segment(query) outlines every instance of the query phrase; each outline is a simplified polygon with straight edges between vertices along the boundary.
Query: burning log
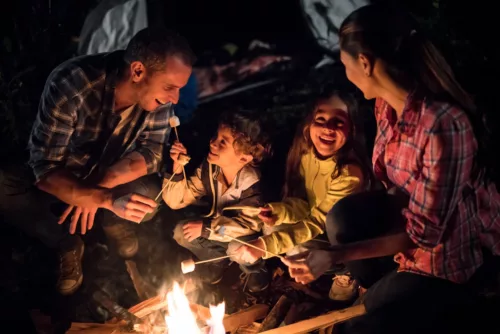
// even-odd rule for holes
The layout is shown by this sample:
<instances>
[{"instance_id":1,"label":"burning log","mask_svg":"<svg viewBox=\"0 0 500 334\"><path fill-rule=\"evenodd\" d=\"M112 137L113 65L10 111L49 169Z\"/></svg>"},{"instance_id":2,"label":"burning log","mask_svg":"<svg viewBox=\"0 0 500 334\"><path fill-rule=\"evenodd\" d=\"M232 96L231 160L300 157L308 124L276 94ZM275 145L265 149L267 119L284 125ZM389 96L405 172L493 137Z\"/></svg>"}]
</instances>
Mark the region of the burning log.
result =
<instances>
[{"instance_id":1,"label":"burning log","mask_svg":"<svg viewBox=\"0 0 500 334\"><path fill-rule=\"evenodd\" d=\"M284 334L295 333L299 334L304 333L309 333L315 330L323 329L361 315L365 314L366 310L364 305L357 305L341 310L335 311L310 319L301 321L293 324L262 332L264 334Z\"/></svg>"},{"instance_id":2,"label":"burning log","mask_svg":"<svg viewBox=\"0 0 500 334\"><path fill-rule=\"evenodd\" d=\"M263 321L258 332L263 332L278 327L285 317L292 304L293 301L285 295L282 295L279 299L275 305Z\"/></svg>"}]
</instances>

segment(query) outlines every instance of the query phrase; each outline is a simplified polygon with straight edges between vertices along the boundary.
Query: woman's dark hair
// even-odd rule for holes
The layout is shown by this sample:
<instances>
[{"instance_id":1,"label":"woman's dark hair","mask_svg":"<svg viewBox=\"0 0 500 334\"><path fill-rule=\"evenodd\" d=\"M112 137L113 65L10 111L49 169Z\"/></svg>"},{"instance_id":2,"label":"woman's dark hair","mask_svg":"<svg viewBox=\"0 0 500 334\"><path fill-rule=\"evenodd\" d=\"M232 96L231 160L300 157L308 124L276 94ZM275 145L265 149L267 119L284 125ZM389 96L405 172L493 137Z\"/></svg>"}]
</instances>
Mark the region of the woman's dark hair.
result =
<instances>
[{"instance_id":1,"label":"woman's dark hair","mask_svg":"<svg viewBox=\"0 0 500 334\"><path fill-rule=\"evenodd\" d=\"M356 59L361 53L373 63L382 60L387 73L392 80L406 90L411 91L418 87L434 99L446 101L459 106L465 111L472 125L479 147L478 158L475 170L475 174L480 171L479 166L486 167L485 140L486 129L481 116L477 111L473 100L457 81L451 68L440 52L421 30L416 21L410 14L397 8L378 4L372 4L360 8L351 13L342 23L339 34L341 50Z\"/></svg>"},{"instance_id":2,"label":"woman's dark hair","mask_svg":"<svg viewBox=\"0 0 500 334\"><path fill-rule=\"evenodd\" d=\"M370 166L364 146L364 142L361 138L363 134L358 102L353 95L344 91L327 88L317 96L312 106L310 111L302 123L298 128L287 157L285 175L285 181L283 191L283 197L294 197L305 198L305 190L303 187L303 180L300 171L301 157L314 147L310 135L310 128L313 122L319 104L335 96L339 98L346 104L351 126L349 130L349 136L344 145L335 155L336 166L332 173L332 178L336 178L340 176L346 165L353 163L361 167L365 180L365 184L371 184L373 180Z\"/></svg>"},{"instance_id":3,"label":"woman's dark hair","mask_svg":"<svg viewBox=\"0 0 500 334\"><path fill-rule=\"evenodd\" d=\"M254 167L271 155L271 145L269 135L264 123L259 116L258 112L242 110L236 111L226 111L220 116L219 127L226 127L230 129L233 135L234 139L233 145L236 151L245 154L250 154L253 158L251 163Z\"/></svg>"},{"instance_id":4,"label":"woman's dark hair","mask_svg":"<svg viewBox=\"0 0 500 334\"><path fill-rule=\"evenodd\" d=\"M139 61L143 63L146 68L153 71L159 71L164 70L166 65L165 60L168 56L174 56L178 57L187 65L191 66L195 63L196 58L186 39L173 31L162 27L148 27L135 34L130 41L125 51L124 60L129 64L135 61Z\"/></svg>"}]
</instances>

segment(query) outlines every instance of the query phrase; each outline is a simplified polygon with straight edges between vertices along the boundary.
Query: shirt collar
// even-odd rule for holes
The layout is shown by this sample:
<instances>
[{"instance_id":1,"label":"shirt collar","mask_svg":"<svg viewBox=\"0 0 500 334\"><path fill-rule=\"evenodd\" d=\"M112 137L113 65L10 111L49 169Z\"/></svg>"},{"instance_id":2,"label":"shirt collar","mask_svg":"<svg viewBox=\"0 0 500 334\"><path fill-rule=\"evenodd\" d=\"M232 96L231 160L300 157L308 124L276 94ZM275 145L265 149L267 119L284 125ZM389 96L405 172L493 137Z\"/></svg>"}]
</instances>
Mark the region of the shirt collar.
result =
<instances>
[{"instance_id":1,"label":"shirt collar","mask_svg":"<svg viewBox=\"0 0 500 334\"><path fill-rule=\"evenodd\" d=\"M390 124L395 125L398 129L400 133L410 137L414 135L416 128L421 116L421 110L425 104L425 100L419 90L415 89L408 94L402 114L400 119L396 119L396 113L392 107L387 104L386 112L386 116Z\"/></svg>"}]
</instances>

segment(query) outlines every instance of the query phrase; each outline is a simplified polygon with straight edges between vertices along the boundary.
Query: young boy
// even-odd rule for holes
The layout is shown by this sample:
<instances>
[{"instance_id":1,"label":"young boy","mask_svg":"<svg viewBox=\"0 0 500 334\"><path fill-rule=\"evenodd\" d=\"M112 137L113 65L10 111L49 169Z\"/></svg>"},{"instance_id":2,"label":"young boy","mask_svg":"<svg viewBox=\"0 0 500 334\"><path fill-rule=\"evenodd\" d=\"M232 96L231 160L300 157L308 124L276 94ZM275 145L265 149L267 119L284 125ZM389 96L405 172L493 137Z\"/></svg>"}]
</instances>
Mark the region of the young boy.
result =
<instances>
[{"instance_id":1,"label":"young boy","mask_svg":"<svg viewBox=\"0 0 500 334\"><path fill-rule=\"evenodd\" d=\"M257 215L259 210L252 210L247 208L259 208L263 205L260 189L260 172L255 166L266 157L269 145L268 138L256 116L235 112L227 113L221 118L216 137L210 141L210 151L207 158L197 169L194 175L189 178L186 184L179 158L181 154L187 154L187 149L180 143L175 141L169 153L174 162L173 170L176 175L168 183L169 176L165 177L163 199L169 207L175 210L205 201L209 204L209 211L200 219L193 219L179 223L174 230L174 238L179 245L189 250L201 261L226 256L229 240L226 236L249 241L258 238L263 224ZM248 275L247 287L250 292L259 292L268 287L269 276L263 260L250 264L238 261L243 272ZM229 263L228 258L220 261L200 265L196 270L203 272L202 279L212 284L217 284L222 278L223 273ZM207 228L216 231L223 231L223 233L210 232Z\"/></svg>"}]
</instances>

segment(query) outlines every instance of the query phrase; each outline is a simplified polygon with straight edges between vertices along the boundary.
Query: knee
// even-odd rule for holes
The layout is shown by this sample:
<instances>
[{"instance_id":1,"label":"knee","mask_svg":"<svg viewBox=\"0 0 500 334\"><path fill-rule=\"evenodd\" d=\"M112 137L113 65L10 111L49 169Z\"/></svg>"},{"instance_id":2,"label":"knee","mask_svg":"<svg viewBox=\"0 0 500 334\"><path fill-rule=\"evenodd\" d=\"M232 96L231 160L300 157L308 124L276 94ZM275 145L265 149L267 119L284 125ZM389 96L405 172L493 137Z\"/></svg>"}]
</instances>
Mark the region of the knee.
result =
<instances>
[{"instance_id":1,"label":"knee","mask_svg":"<svg viewBox=\"0 0 500 334\"><path fill-rule=\"evenodd\" d=\"M150 174L152 175L147 175L140 178L135 181L131 182L131 192L137 193L144 196L154 199L158 194L161 189L159 177L155 174Z\"/></svg>"},{"instance_id":2,"label":"knee","mask_svg":"<svg viewBox=\"0 0 500 334\"><path fill-rule=\"evenodd\" d=\"M326 232L331 245L338 245L343 243L342 236L348 228L349 212L349 198L345 197L337 202L331 209L327 214L326 219Z\"/></svg>"}]
</instances>

